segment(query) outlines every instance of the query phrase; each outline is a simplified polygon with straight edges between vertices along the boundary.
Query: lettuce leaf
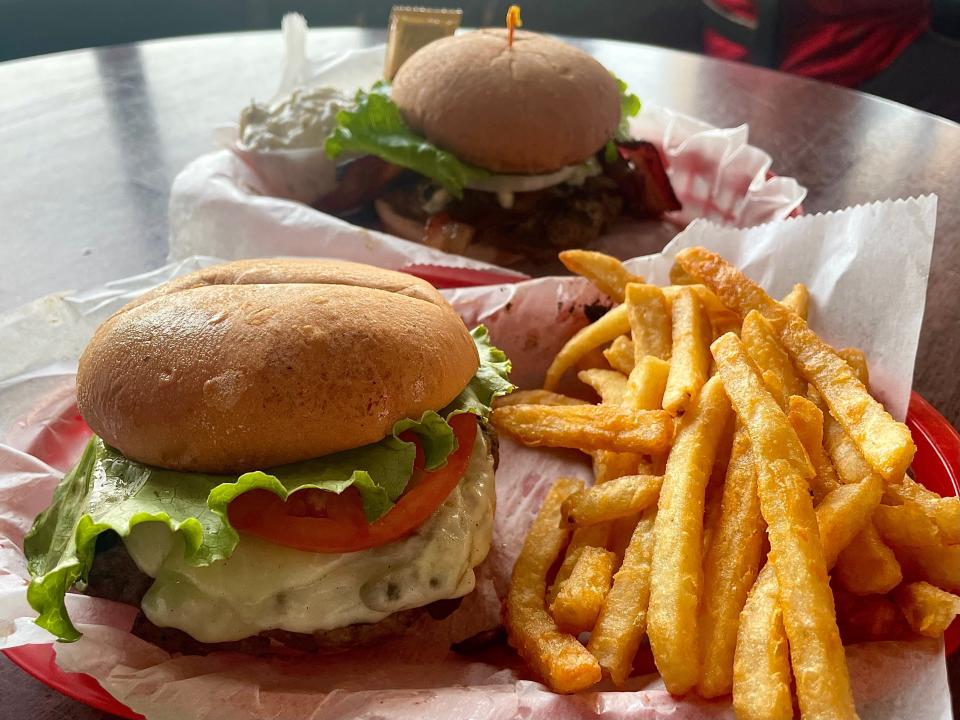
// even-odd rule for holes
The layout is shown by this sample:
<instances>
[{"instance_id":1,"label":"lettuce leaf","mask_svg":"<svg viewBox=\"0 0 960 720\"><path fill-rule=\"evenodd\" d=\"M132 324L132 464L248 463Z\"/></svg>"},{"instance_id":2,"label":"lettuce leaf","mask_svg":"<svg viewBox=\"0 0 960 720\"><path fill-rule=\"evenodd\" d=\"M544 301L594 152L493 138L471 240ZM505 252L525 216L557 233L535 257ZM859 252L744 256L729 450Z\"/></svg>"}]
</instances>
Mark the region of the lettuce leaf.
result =
<instances>
[{"instance_id":1,"label":"lettuce leaf","mask_svg":"<svg viewBox=\"0 0 960 720\"><path fill-rule=\"evenodd\" d=\"M630 140L629 125L629 118L635 116L640 112L642 105L638 96L630 92L626 83L611 72L619 88L621 110L620 121L615 138L606 144L604 151L606 162L610 163L615 161L617 156L616 142Z\"/></svg>"},{"instance_id":2,"label":"lettuce leaf","mask_svg":"<svg viewBox=\"0 0 960 720\"><path fill-rule=\"evenodd\" d=\"M465 186L472 180L488 177L489 173L481 168L463 162L450 152L442 150L413 131L404 121L399 109L390 97L389 85L378 81L369 91L359 90L355 97L355 105L350 109L341 110L337 115L337 125L325 142L325 152L332 160L345 150L377 156L388 162L413 170L437 182L457 198L461 198Z\"/></svg>"},{"instance_id":3,"label":"lettuce leaf","mask_svg":"<svg viewBox=\"0 0 960 720\"><path fill-rule=\"evenodd\" d=\"M480 368L459 396L441 412L427 411L418 419L404 419L395 424L391 435L379 442L335 454L262 471L247 472L237 477L166 470L131 461L94 436L75 467L59 483L50 506L39 515L23 543L31 579L27 594L31 606L39 613L36 623L67 642L81 637L69 618L65 605L65 594L77 582L86 582L94 559L96 539L102 533L111 530L124 537L140 522L161 522L184 537L185 560L200 567L230 556L240 537L228 520L227 507L235 497L254 489L266 489L283 498L308 487L338 493L352 486L358 488L367 520L372 522L388 511L404 491L413 471L415 445L398 437L406 431L417 433L428 470L441 467L456 448L456 439L447 419L456 413L471 412L486 420L493 399L514 389L507 379L511 366L504 353L490 344L487 331L481 325L471 333L480 356Z\"/></svg>"}]
</instances>

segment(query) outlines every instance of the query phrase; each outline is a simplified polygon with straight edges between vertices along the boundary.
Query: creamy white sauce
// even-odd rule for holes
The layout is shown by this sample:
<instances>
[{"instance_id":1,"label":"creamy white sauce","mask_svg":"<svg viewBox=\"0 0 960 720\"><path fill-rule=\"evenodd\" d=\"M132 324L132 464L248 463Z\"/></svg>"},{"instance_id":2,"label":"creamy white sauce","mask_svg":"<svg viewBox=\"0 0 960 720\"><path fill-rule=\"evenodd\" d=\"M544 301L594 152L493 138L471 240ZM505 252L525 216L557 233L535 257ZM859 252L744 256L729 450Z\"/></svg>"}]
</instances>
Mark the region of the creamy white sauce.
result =
<instances>
[{"instance_id":1,"label":"creamy white sauce","mask_svg":"<svg viewBox=\"0 0 960 720\"><path fill-rule=\"evenodd\" d=\"M581 185L588 178L599 174L603 171L596 159L591 157L583 163L563 167L551 173L538 175L514 174L496 174L471 181L465 186L471 189L498 193L530 192L550 187L564 183L575 185Z\"/></svg>"},{"instance_id":2,"label":"creamy white sauce","mask_svg":"<svg viewBox=\"0 0 960 720\"><path fill-rule=\"evenodd\" d=\"M336 113L350 103L349 98L333 87L297 88L289 96L269 106L253 102L240 113L240 142L243 147L253 150L278 150L322 148L324 142L336 125Z\"/></svg>"},{"instance_id":3,"label":"creamy white sauce","mask_svg":"<svg viewBox=\"0 0 960 720\"><path fill-rule=\"evenodd\" d=\"M515 194L519 192L530 192L547 188L562 184L569 184L577 187L582 186L586 179L600 174L602 169L594 157L578 165L566 166L554 172L540 175L504 174L493 174L467 183L466 188L494 193L501 207L511 210L515 201ZM439 190L433 194L423 206L423 210L431 215L441 211L452 198L445 190Z\"/></svg>"},{"instance_id":4,"label":"creamy white sauce","mask_svg":"<svg viewBox=\"0 0 960 720\"><path fill-rule=\"evenodd\" d=\"M375 623L394 613L444 599L460 597L473 590L475 582L474 568L485 559L491 544L495 499L493 464L484 434L478 432L467 472L461 482L434 514L411 536L382 547L346 554L309 553L276 545L244 534L230 558L203 567L194 567L184 561L182 539L159 522L137 525L124 543L139 568L156 579L141 603L144 613L157 626L178 628L206 643L238 640L272 628L305 633L335 629L356 623Z\"/></svg>"}]
</instances>

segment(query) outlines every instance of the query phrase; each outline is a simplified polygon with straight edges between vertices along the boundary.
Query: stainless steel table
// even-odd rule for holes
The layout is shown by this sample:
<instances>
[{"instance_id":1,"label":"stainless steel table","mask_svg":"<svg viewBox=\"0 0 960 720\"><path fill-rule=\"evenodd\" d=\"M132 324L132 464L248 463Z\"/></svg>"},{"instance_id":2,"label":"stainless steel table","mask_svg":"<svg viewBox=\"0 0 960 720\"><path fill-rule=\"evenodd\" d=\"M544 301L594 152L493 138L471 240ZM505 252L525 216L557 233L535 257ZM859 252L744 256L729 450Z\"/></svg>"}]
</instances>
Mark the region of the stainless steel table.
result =
<instances>
[{"instance_id":1,"label":"stainless steel table","mask_svg":"<svg viewBox=\"0 0 960 720\"><path fill-rule=\"evenodd\" d=\"M189 160L213 148L211 129L234 118L249 98L267 99L274 92L283 53L279 32L194 37L62 54L0 64L0 311L55 291L89 286L163 265L167 251L167 196L173 177ZM960 389L954 365L960 352L960 195L960 125L867 95L766 70L665 49L612 41L582 40L577 42L627 81L640 98L725 126L749 122L751 142L772 154L774 172L795 177L811 190L804 208L810 213L881 199L934 192L939 195L939 220L914 386L953 423L960 419ZM0 658L0 718L106 718L46 689ZM312 31L308 48L313 55L383 42L383 32L352 29L328 29ZM951 685L960 688L960 662L950 661ZM878 301L896 302L878 289Z\"/></svg>"}]
</instances>

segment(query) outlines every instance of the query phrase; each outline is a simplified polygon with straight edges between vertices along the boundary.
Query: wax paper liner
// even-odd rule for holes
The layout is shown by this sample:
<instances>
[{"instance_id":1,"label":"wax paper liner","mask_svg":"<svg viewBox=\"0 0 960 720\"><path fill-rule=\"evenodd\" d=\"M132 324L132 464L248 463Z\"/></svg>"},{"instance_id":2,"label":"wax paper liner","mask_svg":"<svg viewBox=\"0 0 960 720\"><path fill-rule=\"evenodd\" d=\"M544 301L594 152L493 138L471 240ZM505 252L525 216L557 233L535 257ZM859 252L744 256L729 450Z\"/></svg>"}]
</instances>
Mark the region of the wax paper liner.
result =
<instances>
[{"instance_id":1,"label":"wax paper liner","mask_svg":"<svg viewBox=\"0 0 960 720\"><path fill-rule=\"evenodd\" d=\"M58 662L64 669L90 673L121 701L150 718L285 718L410 717L731 718L729 702L671 698L655 675L634 678L623 692L605 684L576 696L556 696L532 678L508 649L500 647L470 658L450 652L450 643L496 625L513 561L549 483L560 474L590 478L585 457L575 452L527 449L504 438L497 480L498 510L491 553L479 572L477 589L446 621L423 620L405 635L376 646L335 655L279 661L218 652L205 658L173 657L129 633L134 609L78 594L69 598L71 611L86 635L77 643L57 646ZM935 197L867 205L821 216L805 217L739 232L697 221L659 255L632 260L631 267L656 282L665 282L672 258L680 248L701 243L724 254L777 296L786 292L796 280L808 283L813 297L811 323L832 342L866 349L877 388L896 412L906 401L922 312L935 220ZM34 515L48 502L58 478L78 453L86 434L74 411L73 374L78 353L96 325L130 298L170 277L216 261L211 258L192 258L152 273L81 294L46 298L0 317L0 343L11 352L0 358L0 566L0 647L51 640L30 622L24 592L26 570L20 546ZM586 322L582 306L605 300L580 278L544 278L511 285L453 290L445 292L469 324L482 321L514 361L516 382L528 388L538 385L549 360L564 341ZM860 645L847 650L860 717L883 720L907 717L950 718L943 645L936 641Z\"/></svg>"},{"instance_id":2,"label":"wax paper liner","mask_svg":"<svg viewBox=\"0 0 960 720\"><path fill-rule=\"evenodd\" d=\"M266 255L315 255L376 262L392 268L421 264L488 269L500 257L491 248L476 244L472 249L478 259L472 260L353 225L308 206L333 182L333 164L320 149L260 152L243 147L238 141L236 125L225 125L215 131L216 142L226 149L202 156L188 165L175 179L170 198L170 256L177 259L201 253L230 259ZM787 217L800 206L807 190L791 177L770 177L771 157L748 143L747 124L725 130L647 102L639 116L631 120L631 135L652 142L662 150L671 181L684 209L669 215L669 222L622 222L593 247L625 258L660 250L679 227L698 217L741 228ZM283 22L286 60L275 100L299 86L322 85L337 87L349 95L381 78L384 46L328 55L311 62L306 51L307 25L300 15L287 15ZM643 98L643 88L629 66L609 67Z\"/></svg>"}]
</instances>

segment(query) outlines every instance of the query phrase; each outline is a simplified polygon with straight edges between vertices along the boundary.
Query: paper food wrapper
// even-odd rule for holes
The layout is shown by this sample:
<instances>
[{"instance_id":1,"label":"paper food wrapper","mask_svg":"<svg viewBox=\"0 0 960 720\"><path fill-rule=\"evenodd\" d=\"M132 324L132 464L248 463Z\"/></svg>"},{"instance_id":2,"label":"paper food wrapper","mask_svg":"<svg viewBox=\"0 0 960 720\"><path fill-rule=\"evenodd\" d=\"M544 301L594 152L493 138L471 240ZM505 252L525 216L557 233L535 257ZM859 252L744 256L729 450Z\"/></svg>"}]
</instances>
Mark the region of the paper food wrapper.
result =
<instances>
[{"instance_id":1,"label":"paper food wrapper","mask_svg":"<svg viewBox=\"0 0 960 720\"><path fill-rule=\"evenodd\" d=\"M259 152L240 146L236 125L226 125L216 130L215 139L223 149L200 157L185 168L174 181L170 201L170 258L177 259L199 254L231 259L272 255L315 255L384 264L392 268L423 264L491 269L492 248L475 247L490 257L472 260L356 226L308 206L332 180L334 166L321 149ZM668 221L622 222L591 248L627 258L660 250L676 231L697 217L742 228L788 217L801 203L807 190L792 178L768 176L772 160L767 153L748 144L748 126L722 129L669 110L646 104L638 117L631 118L631 135L654 143L662 151L668 174L684 209L668 216ZM307 26L301 15L287 15L282 24L287 59L274 101L299 87L330 86L352 96L358 88L367 88L381 77L385 48L380 46L309 59L306 50ZM629 66L609 68L643 98L643 86Z\"/></svg>"},{"instance_id":2,"label":"paper food wrapper","mask_svg":"<svg viewBox=\"0 0 960 720\"><path fill-rule=\"evenodd\" d=\"M401 638L335 655L279 660L219 652L204 658L170 655L129 633L135 610L106 601L72 594L69 607L85 634L77 643L56 645L58 662L64 669L91 674L118 699L151 719L222 718L466 717L496 719L527 717L732 718L729 699L710 702L670 697L656 675L634 678L623 691L602 683L595 690L571 696L556 695L534 680L512 652L503 647L469 658L450 652L450 643L497 625L513 562L549 484L560 474L591 478L585 457L576 452L528 449L503 438L497 481L497 515L491 552L478 572L477 588L446 621L424 620ZM632 269L664 284L674 255L681 248L700 243L721 253L777 296L786 293L796 281L806 282L812 292L811 324L834 344L865 349L875 385L895 415L904 416L922 314L935 223L936 199L923 198L862 206L827 215L805 217L741 231L695 222L660 254L631 261ZM97 324L129 299L169 278L215 261L210 258L195 258L80 295L48 297L0 318L0 346L10 349L0 357L0 592L0 647L52 640L32 623L25 596L27 574L21 546L34 517L49 501L58 478L78 455L85 437L74 409L74 374L78 354ZM468 323L483 322L514 361L514 380L522 387L538 387L547 364L565 340L586 323L582 306L603 299L581 278L544 278L508 285L453 290L446 293ZM942 642L872 643L848 648L848 659L861 718L879 719L951 717Z\"/></svg>"}]
</instances>

